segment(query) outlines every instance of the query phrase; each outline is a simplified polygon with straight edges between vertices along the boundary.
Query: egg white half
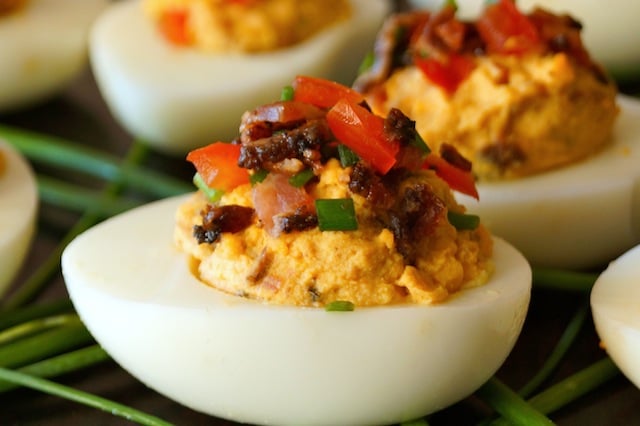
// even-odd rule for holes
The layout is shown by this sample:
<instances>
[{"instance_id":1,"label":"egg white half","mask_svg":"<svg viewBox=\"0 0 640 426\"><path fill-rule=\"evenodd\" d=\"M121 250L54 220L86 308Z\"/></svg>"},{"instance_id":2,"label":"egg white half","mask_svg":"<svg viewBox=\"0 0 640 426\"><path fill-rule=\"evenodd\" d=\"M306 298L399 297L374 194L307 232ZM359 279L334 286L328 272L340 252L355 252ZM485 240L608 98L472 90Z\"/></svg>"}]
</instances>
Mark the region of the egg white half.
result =
<instances>
[{"instance_id":1,"label":"egg white half","mask_svg":"<svg viewBox=\"0 0 640 426\"><path fill-rule=\"evenodd\" d=\"M139 0L126 0L113 4L98 20L92 32L90 43L91 64L100 90L114 116L127 131L162 151L174 154L183 154L197 147L219 140L230 140L238 135L238 116L255 106L277 100L282 87L291 83L297 73L327 78L350 85L356 75L358 66L373 44L377 31L389 9L389 2L382 0L351 0L354 15L348 21L335 25L306 41L289 48L258 54L221 54L202 52L196 49L174 46L163 38L154 25L144 14Z\"/></svg>"},{"instance_id":2,"label":"egg white half","mask_svg":"<svg viewBox=\"0 0 640 426\"><path fill-rule=\"evenodd\" d=\"M601 152L577 164L529 177L494 183L482 182L478 184L479 202L472 198L457 194L458 201L466 205L470 211L479 215L494 234L507 240L520 250L532 265L578 269L601 266L640 242L640 102L624 96L618 96L621 112L613 132L613 143Z\"/></svg>"},{"instance_id":3,"label":"egg white half","mask_svg":"<svg viewBox=\"0 0 640 426\"><path fill-rule=\"evenodd\" d=\"M77 237L66 249L61 260L64 278L73 303L90 332L120 365L153 389L195 410L236 421L263 424L392 424L444 408L472 393L496 371L510 352L521 330L530 299L531 272L524 258L502 240L495 240L496 273L487 285L462 291L442 305L357 308L351 312L327 312L323 309L274 306L224 294L199 282L189 271L185 256L172 245L175 210L188 198L180 197L159 201L112 218Z\"/></svg>"},{"instance_id":4,"label":"egg white half","mask_svg":"<svg viewBox=\"0 0 640 426\"><path fill-rule=\"evenodd\" d=\"M0 172L0 295L6 290L22 264L34 234L38 201L36 180L31 168L24 158L7 142L0 140L0 154L5 164L4 172Z\"/></svg>"},{"instance_id":5,"label":"egg white half","mask_svg":"<svg viewBox=\"0 0 640 426\"><path fill-rule=\"evenodd\" d=\"M94 19L107 4L108 0L30 0L21 11L0 18L0 113L28 106L53 95L80 73L87 66L87 44L89 29Z\"/></svg>"},{"instance_id":6,"label":"egg white half","mask_svg":"<svg viewBox=\"0 0 640 426\"><path fill-rule=\"evenodd\" d=\"M597 332L608 354L620 369L636 386L640 389L640 246L637 246L609 264L608 268L598 278L591 292L591 303L593 318Z\"/></svg>"}]
</instances>

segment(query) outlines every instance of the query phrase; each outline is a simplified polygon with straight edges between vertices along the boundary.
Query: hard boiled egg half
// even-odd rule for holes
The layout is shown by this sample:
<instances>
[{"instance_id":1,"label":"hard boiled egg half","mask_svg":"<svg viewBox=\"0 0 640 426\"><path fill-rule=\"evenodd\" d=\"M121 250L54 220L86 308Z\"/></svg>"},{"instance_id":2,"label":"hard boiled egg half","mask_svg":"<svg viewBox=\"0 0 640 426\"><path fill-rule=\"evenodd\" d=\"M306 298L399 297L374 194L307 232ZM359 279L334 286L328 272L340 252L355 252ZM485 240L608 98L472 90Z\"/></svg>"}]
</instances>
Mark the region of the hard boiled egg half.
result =
<instances>
[{"instance_id":1,"label":"hard boiled egg half","mask_svg":"<svg viewBox=\"0 0 640 426\"><path fill-rule=\"evenodd\" d=\"M639 389L640 387L640 246L637 246L612 262L596 281L591 294L591 303L593 318L597 332L607 352L620 369Z\"/></svg>"},{"instance_id":2,"label":"hard boiled egg half","mask_svg":"<svg viewBox=\"0 0 640 426\"><path fill-rule=\"evenodd\" d=\"M471 394L497 370L510 352L521 330L530 299L531 271L525 259L506 242L495 240L495 273L486 285L463 290L442 304L426 306L408 305L360 308L350 312L329 312L321 309L269 305L226 294L200 283L190 272L187 258L172 245L175 211L187 199L183 196L156 202L116 216L78 236L66 249L61 260L64 278L73 303L90 332L120 365L153 389L193 409L230 420L259 424L392 424L439 410Z\"/></svg>"},{"instance_id":3,"label":"hard boiled egg half","mask_svg":"<svg viewBox=\"0 0 640 426\"><path fill-rule=\"evenodd\" d=\"M94 19L107 4L107 0L27 0L16 10L0 15L0 84L0 113L25 107L53 95L80 73L87 66L87 42L89 29Z\"/></svg>"},{"instance_id":4,"label":"hard boiled egg half","mask_svg":"<svg viewBox=\"0 0 640 426\"><path fill-rule=\"evenodd\" d=\"M0 295L4 292L15 276L20 267L27 252L34 233L38 202L36 181L30 166L22 156L7 142L0 140Z\"/></svg>"},{"instance_id":5,"label":"hard boiled egg half","mask_svg":"<svg viewBox=\"0 0 640 426\"><path fill-rule=\"evenodd\" d=\"M378 29L389 10L389 3L385 0L350 0L352 11L351 17L320 32L308 39L293 46L263 53L214 53L172 44L160 34L154 22L146 16L140 0L127 0L114 3L98 20L92 32L90 43L91 64L101 92L115 117L127 131L162 151L173 154L182 154L216 140L231 140L238 135L237 118L255 105L269 102L298 74L323 77L350 85L357 73L357 68L371 47Z\"/></svg>"},{"instance_id":6,"label":"hard boiled egg half","mask_svg":"<svg viewBox=\"0 0 640 426\"><path fill-rule=\"evenodd\" d=\"M602 266L640 242L640 101L620 95L618 99L621 111L613 130L612 143L603 151L582 162L533 176L495 183L483 182L478 183L479 201L462 195L457 200L466 205L470 211L479 215L494 234L504 238L518 248L533 265L540 266L579 269Z\"/></svg>"}]
</instances>

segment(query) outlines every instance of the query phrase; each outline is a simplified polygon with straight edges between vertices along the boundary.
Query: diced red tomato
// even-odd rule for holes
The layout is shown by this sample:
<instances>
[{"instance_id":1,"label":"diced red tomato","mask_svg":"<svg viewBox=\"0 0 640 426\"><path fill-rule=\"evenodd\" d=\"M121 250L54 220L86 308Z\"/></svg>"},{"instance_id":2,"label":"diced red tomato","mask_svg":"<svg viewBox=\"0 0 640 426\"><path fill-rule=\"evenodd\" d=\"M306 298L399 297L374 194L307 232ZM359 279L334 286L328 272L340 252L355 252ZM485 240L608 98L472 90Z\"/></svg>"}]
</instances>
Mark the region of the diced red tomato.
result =
<instances>
[{"instance_id":1,"label":"diced red tomato","mask_svg":"<svg viewBox=\"0 0 640 426\"><path fill-rule=\"evenodd\" d=\"M255 184L252 190L252 197L256 214L268 232L273 233L278 231L275 229L274 216L282 214L287 214L295 212L298 208L303 206L307 207L310 211L314 211L314 200L306 191L303 187L294 187L289 182L289 176L281 173L272 173L268 174L262 182Z\"/></svg>"},{"instance_id":2,"label":"diced red tomato","mask_svg":"<svg viewBox=\"0 0 640 426\"><path fill-rule=\"evenodd\" d=\"M459 168L449 163L441 157L433 153L427 154L423 167L425 169L429 169L434 170L437 175L446 182L447 182L451 189L473 197L479 200L479 195L476 188L474 176L471 172Z\"/></svg>"},{"instance_id":3,"label":"diced red tomato","mask_svg":"<svg viewBox=\"0 0 640 426\"><path fill-rule=\"evenodd\" d=\"M292 85L294 89L294 100L308 103L323 108L331 108L339 100L344 98L355 104L361 103L364 99L363 95L356 91L348 87L332 81L315 77L303 76L297 76Z\"/></svg>"},{"instance_id":4,"label":"diced red tomato","mask_svg":"<svg viewBox=\"0 0 640 426\"><path fill-rule=\"evenodd\" d=\"M384 130L384 119L372 113L365 108L342 98L327 113L326 117L329 126L335 137L354 152L362 159L367 162L377 171L382 174L386 174L396 163L396 155L400 148L399 144L390 140L386 136Z\"/></svg>"},{"instance_id":5,"label":"diced red tomato","mask_svg":"<svg viewBox=\"0 0 640 426\"><path fill-rule=\"evenodd\" d=\"M186 159L192 163L204 181L209 187L225 191L229 191L242 184L249 183L249 175L248 170L238 166L238 161L240 153L240 145L229 144L229 143L218 142L194 150L188 153Z\"/></svg>"},{"instance_id":6,"label":"diced red tomato","mask_svg":"<svg viewBox=\"0 0 640 426\"><path fill-rule=\"evenodd\" d=\"M190 45L193 41L187 27L188 13L186 9L180 8L172 8L164 11L160 17L158 24L161 33L171 42L177 45Z\"/></svg>"},{"instance_id":7,"label":"diced red tomato","mask_svg":"<svg viewBox=\"0 0 640 426\"><path fill-rule=\"evenodd\" d=\"M477 21L477 28L481 36L485 42L489 53L508 54L522 54L527 52L536 51L542 48L540 37L536 27L531 23L527 17L518 10L513 0L501 0L487 7Z\"/></svg>"},{"instance_id":8,"label":"diced red tomato","mask_svg":"<svg viewBox=\"0 0 640 426\"><path fill-rule=\"evenodd\" d=\"M416 65L425 75L429 80L443 88L446 92L450 94L455 92L460 84L468 77L475 67L475 63L472 58L456 53L449 53L442 61L435 58L416 58L414 61Z\"/></svg>"}]
</instances>

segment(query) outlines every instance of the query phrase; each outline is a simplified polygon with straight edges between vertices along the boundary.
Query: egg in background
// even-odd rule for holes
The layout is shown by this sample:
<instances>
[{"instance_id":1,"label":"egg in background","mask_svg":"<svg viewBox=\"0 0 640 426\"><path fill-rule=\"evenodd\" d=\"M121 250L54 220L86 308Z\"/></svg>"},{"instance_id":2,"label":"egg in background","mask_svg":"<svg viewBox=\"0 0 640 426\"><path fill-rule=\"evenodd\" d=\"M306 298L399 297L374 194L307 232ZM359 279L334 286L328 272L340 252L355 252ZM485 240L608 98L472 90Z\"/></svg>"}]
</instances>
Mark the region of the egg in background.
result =
<instances>
[{"instance_id":1,"label":"egg in background","mask_svg":"<svg viewBox=\"0 0 640 426\"><path fill-rule=\"evenodd\" d=\"M495 273L486 285L463 290L440 305L404 305L358 308L351 312L328 312L321 308L275 306L222 293L198 281L189 270L187 257L173 245L174 214L189 195L155 202L107 220L77 237L66 249L62 257L62 270L69 294L81 318L95 338L120 365L151 388L194 410L236 421L260 424L392 424L437 411L469 395L491 377L509 354L521 330L530 299L531 271L525 259L503 240L495 240Z\"/></svg>"},{"instance_id":2,"label":"egg in background","mask_svg":"<svg viewBox=\"0 0 640 426\"><path fill-rule=\"evenodd\" d=\"M90 48L91 63L100 91L117 121L130 133L166 153L181 155L193 149L218 140L231 140L238 135L237 119L247 110L258 104L265 104L277 98L282 87L289 84L298 73L326 78L350 85L355 77L359 65L373 45L377 31L391 6L386 0L351 0L353 12L351 18L337 24L294 46L269 52L252 54L203 52L193 48L173 45L160 34L152 21L145 16L140 0L125 0L113 4L96 22L91 35Z\"/></svg>"},{"instance_id":3,"label":"egg in background","mask_svg":"<svg viewBox=\"0 0 640 426\"><path fill-rule=\"evenodd\" d=\"M0 16L0 113L24 108L53 96L87 67L87 42L89 29L94 19L107 4L108 0L27 0L25 6L5 16Z\"/></svg>"},{"instance_id":4,"label":"egg in background","mask_svg":"<svg viewBox=\"0 0 640 426\"><path fill-rule=\"evenodd\" d=\"M0 139L0 194L0 296L4 293L20 268L27 253L35 231L38 202L37 186L34 174L29 164L11 145Z\"/></svg>"},{"instance_id":5,"label":"egg in background","mask_svg":"<svg viewBox=\"0 0 640 426\"><path fill-rule=\"evenodd\" d=\"M640 102L632 98L619 95L618 100L621 111L613 130L612 143L602 151L585 160L569 166L527 177L507 181L478 183L479 201L456 193L457 200L466 206L470 212L478 214L492 233L507 240L522 252L532 265L576 269L587 269L600 267L640 242Z\"/></svg>"},{"instance_id":6,"label":"egg in background","mask_svg":"<svg viewBox=\"0 0 640 426\"><path fill-rule=\"evenodd\" d=\"M604 2L589 0L517 0L518 8L527 12L538 6L556 13L565 13L572 16L583 24L582 38L591 55L618 78L626 79L636 77L640 71L640 41L637 30L637 18L640 14L640 2L636 0L611 0ZM484 8L486 0L456 0L459 10L459 16L465 19L471 19L477 16ZM442 6L444 0L407 0L414 7L437 10Z\"/></svg>"},{"instance_id":7,"label":"egg in background","mask_svg":"<svg viewBox=\"0 0 640 426\"><path fill-rule=\"evenodd\" d=\"M603 344L604 348L614 362L636 387L640 388L640 246L636 246L612 262L596 281L591 293L591 305L593 318L597 332Z\"/></svg>"}]
</instances>

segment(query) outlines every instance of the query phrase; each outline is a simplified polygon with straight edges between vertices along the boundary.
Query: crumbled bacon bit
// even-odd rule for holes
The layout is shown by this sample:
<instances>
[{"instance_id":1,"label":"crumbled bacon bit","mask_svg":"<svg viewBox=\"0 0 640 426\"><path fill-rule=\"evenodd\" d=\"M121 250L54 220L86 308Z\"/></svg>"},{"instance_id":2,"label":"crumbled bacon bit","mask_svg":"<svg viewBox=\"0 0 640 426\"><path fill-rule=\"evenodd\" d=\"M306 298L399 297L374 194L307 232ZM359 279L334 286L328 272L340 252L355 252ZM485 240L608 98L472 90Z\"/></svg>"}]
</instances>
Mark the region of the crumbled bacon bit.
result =
<instances>
[{"instance_id":1,"label":"crumbled bacon bit","mask_svg":"<svg viewBox=\"0 0 640 426\"><path fill-rule=\"evenodd\" d=\"M193 229L193 234L199 244L206 243L215 243L220 237L221 233L225 232L234 233L239 232L250 226L253 220L254 209L237 205L229 205L221 206L209 204L200 212L203 220L202 225L195 225Z\"/></svg>"}]
</instances>

